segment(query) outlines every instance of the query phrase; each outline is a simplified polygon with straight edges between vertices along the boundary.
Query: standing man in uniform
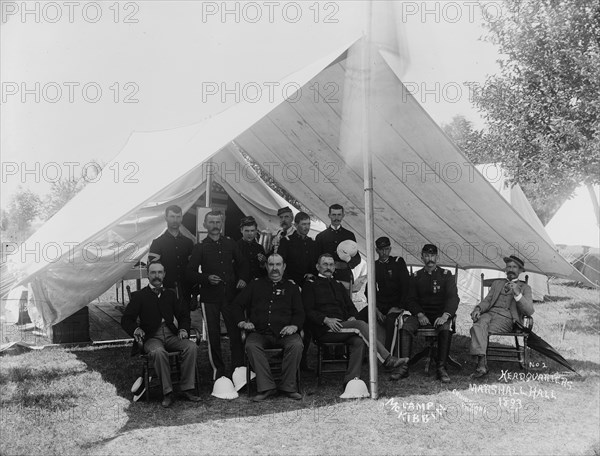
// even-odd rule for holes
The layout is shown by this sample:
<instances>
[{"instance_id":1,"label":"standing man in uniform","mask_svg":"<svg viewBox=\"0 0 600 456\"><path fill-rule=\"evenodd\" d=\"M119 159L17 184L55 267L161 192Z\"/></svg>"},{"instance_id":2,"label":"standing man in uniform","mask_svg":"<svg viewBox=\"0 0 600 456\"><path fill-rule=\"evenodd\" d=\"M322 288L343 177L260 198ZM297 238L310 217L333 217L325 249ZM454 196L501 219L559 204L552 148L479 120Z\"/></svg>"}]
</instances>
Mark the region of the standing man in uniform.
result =
<instances>
[{"instance_id":1,"label":"standing man in uniform","mask_svg":"<svg viewBox=\"0 0 600 456\"><path fill-rule=\"evenodd\" d=\"M231 310L234 320L238 322L238 327L250 332L246 340L246 351L251 365L256 375L258 393L252 400L262 401L278 393L264 349L274 347L283 348L282 377L279 390L289 397L296 400L302 399L297 383L297 373L302 353L302 342L299 332L304 322L304 311L298 285L289 280L282 280L286 266L280 254L269 255L267 266L268 276L254 280L236 297L231 306ZM243 315L246 310L247 318Z\"/></svg>"},{"instance_id":2,"label":"standing man in uniform","mask_svg":"<svg viewBox=\"0 0 600 456\"><path fill-rule=\"evenodd\" d=\"M486 297L476 306L471 314L473 325L470 331L471 337L470 354L478 357L478 363L473 377L478 378L488 374L486 356L489 332L512 332L515 322L523 323L523 316L530 316L534 313L532 293L531 287L525 282L518 280L519 275L525 271L524 262L521 258L513 255L504 258L505 265L506 279L498 279L493 282Z\"/></svg>"},{"instance_id":3,"label":"standing man in uniform","mask_svg":"<svg viewBox=\"0 0 600 456\"><path fill-rule=\"evenodd\" d=\"M287 207L280 208L277 213L280 221L280 228L276 231L272 240L272 253L278 253L278 248L282 239L290 235L295 231L295 227L293 225L293 213L290 207L286 206Z\"/></svg>"},{"instance_id":4,"label":"standing man in uniform","mask_svg":"<svg viewBox=\"0 0 600 456\"><path fill-rule=\"evenodd\" d=\"M175 290L186 309L190 310L190 299L192 287L187 279L186 274L188 262L194 246L193 241L180 232L180 228L182 221L182 208L176 205L171 205L165 209L165 218L167 225L167 230L159 237L153 240L151 244L148 256L149 264L156 261L160 261L165 267L164 287Z\"/></svg>"},{"instance_id":5,"label":"standing man in uniform","mask_svg":"<svg viewBox=\"0 0 600 456\"><path fill-rule=\"evenodd\" d=\"M331 223L329 227L316 236L317 250L319 255L327 253L333 256L335 264L335 279L341 281L348 291L350 291L350 285L352 281L352 267L356 266L360 261L360 256L357 256L358 260L356 264L346 262L341 260L337 252L337 247L342 241L349 240L356 242L355 234L341 226L345 214L342 206L338 204L334 204L329 207L329 216Z\"/></svg>"},{"instance_id":6,"label":"standing man in uniform","mask_svg":"<svg viewBox=\"0 0 600 456\"><path fill-rule=\"evenodd\" d=\"M278 252L282 257L286 265L285 273L287 278L293 280L298 286L303 287L305 280L313 278L317 273L315 265L316 265L318 256L316 242L308 235L311 223L309 215L303 212L298 212L294 218L295 224L295 231L291 234L281 240ZM307 353L309 349L312 336L309 329L305 328L304 335L304 348L300 367L304 371L312 371L307 362Z\"/></svg>"},{"instance_id":7,"label":"standing man in uniform","mask_svg":"<svg viewBox=\"0 0 600 456\"><path fill-rule=\"evenodd\" d=\"M180 385L182 397L193 402L197 402L201 399L192 393L195 383L195 379L197 356L197 345L189 340L190 324L189 312L172 290L163 288L163 279L165 275L165 268L158 260L147 266L148 271L149 285L141 290L132 293L131 300L127 306L122 317L121 327L139 343L143 345L144 350L148 355L156 371L162 387L163 395L162 407L169 407L173 401L173 388L171 380L168 351L181 351L181 381Z\"/></svg>"},{"instance_id":8,"label":"standing man in uniform","mask_svg":"<svg viewBox=\"0 0 600 456\"><path fill-rule=\"evenodd\" d=\"M434 244L425 244L422 249L421 257L425 266L415 274L411 281L407 306L412 315L406 319L400 332L400 340L403 353L410 353L413 336L419 327L432 327L436 329L438 341L437 368L436 372L437 376L444 384L451 381L446 369L447 360L449 356L451 340L451 323L458 307L459 301L455 279L450 271L437 266L438 250ZM408 368L404 368L399 377L403 378L408 376Z\"/></svg>"},{"instance_id":9,"label":"standing man in uniform","mask_svg":"<svg viewBox=\"0 0 600 456\"><path fill-rule=\"evenodd\" d=\"M380 237L375 242L378 259L375 263L376 293L377 320L385 335L385 347L392 351L392 342L394 334L396 320L401 314L402 310L406 308L406 303L408 295L410 278L404 258L391 256L391 244L388 237ZM364 307L358 314L358 319L368 322L368 307ZM400 357L410 357L410 352L403 352ZM365 295L368 300L368 286L365 290Z\"/></svg>"},{"instance_id":10,"label":"standing man in uniform","mask_svg":"<svg viewBox=\"0 0 600 456\"><path fill-rule=\"evenodd\" d=\"M240 224L240 230L242 234L242 238L238 242L238 246L243 256L247 259L249 266L249 279L252 280L256 278L260 278L266 276L266 263L267 259L264 248L264 247L256 241L257 223L252 216L242 217Z\"/></svg>"},{"instance_id":11,"label":"standing man in uniform","mask_svg":"<svg viewBox=\"0 0 600 456\"><path fill-rule=\"evenodd\" d=\"M187 276L191 283L200 284L200 294L207 325L209 346L209 359L213 368L215 380L225 375L225 367L222 357L220 339L220 314L222 313L226 325L230 343L232 372L236 367L243 366L243 350L240 332L236 324L225 310L226 304L234 298L237 290L245 287L249 279L248 263L241 253L236 242L230 238L222 235L223 214L219 211L212 211L205 215L204 226L208 233L207 237L194 246L187 270Z\"/></svg>"}]
</instances>

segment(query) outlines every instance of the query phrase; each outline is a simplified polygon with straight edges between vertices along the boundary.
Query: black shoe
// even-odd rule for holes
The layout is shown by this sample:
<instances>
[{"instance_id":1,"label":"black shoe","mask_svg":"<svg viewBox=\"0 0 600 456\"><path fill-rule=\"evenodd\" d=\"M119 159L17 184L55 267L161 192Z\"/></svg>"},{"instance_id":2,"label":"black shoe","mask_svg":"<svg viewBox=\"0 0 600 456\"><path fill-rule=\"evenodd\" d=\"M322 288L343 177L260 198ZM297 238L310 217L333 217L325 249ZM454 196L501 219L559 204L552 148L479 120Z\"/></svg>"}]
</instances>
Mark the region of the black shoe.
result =
<instances>
[{"instance_id":1,"label":"black shoe","mask_svg":"<svg viewBox=\"0 0 600 456\"><path fill-rule=\"evenodd\" d=\"M391 381L392 380L397 380L407 378L409 377L409 370L407 365L403 365L395 372L390 376Z\"/></svg>"},{"instance_id":2,"label":"black shoe","mask_svg":"<svg viewBox=\"0 0 600 456\"><path fill-rule=\"evenodd\" d=\"M277 390L275 389L271 389L258 394L251 399L255 402L260 402L265 400L269 398L270 397L277 395Z\"/></svg>"},{"instance_id":3,"label":"black shoe","mask_svg":"<svg viewBox=\"0 0 600 456\"><path fill-rule=\"evenodd\" d=\"M300 364L300 370L304 372L314 372L315 370L309 366L306 362Z\"/></svg>"},{"instance_id":4,"label":"black shoe","mask_svg":"<svg viewBox=\"0 0 600 456\"><path fill-rule=\"evenodd\" d=\"M437 369L437 378L443 383L449 383L452 381L451 380L445 368L446 367L441 367Z\"/></svg>"},{"instance_id":5,"label":"black shoe","mask_svg":"<svg viewBox=\"0 0 600 456\"><path fill-rule=\"evenodd\" d=\"M409 360L409 358L397 358L391 355L389 355L385 361L384 363L384 367L389 368L396 368L407 364Z\"/></svg>"},{"instance_id":6,"label":"black shoe","mask_svg":"<svg viewBox=\"0 0 600 456\"><path fill-rule=\"evenodd\" d=\"M180 397L188 401L195 402L200 402L201 400L201 398L193 394L191 391L194 391L192 390L188 391L184 391L180 393Z\"/></svg>"},{"instance_id":7,"label":"black shoe","mask_svg":"<svg viewBox=\"0 0 600 456\"><path fill-rule=\"evenodd\" d=\"M174 402L172 393L167 393L169 394L164 395L161 405L162 405L162 407L166 408L170 407L173 403Z\"/></svg>"},{"instance_id":8,"label":"black shoe","mask_svg":"<svg viewBox=\"0 0 600 456\"><path fill-rule=\"evenodd\" d=\"M296 400L302 400L302 395L298 392L284 392L285 395L289 398Z\"/></svg>"}]
</instances>

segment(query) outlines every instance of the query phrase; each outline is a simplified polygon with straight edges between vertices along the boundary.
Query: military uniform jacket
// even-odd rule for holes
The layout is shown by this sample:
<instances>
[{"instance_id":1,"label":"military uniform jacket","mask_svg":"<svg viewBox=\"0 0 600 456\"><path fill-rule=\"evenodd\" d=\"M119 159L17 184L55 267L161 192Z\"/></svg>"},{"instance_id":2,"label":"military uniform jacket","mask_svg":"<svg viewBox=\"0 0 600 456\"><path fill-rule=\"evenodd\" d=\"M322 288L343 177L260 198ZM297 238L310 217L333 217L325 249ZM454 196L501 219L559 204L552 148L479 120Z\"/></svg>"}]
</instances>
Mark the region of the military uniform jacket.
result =
<instances>
[{"instance_id":1,"label":"military uniform jacket","mask_svg":"<svg viewBox=\"0 0 600 456\"><path fill-rule=\"evenodd\" d=\"M521 288L522 297L518 302L513 298L510 303L509 310L513 320L521 322L524 315L529 316L533 315L534 311L532 293L531 287L526 283L522 281L519 281ZM502 290L508 281L505 279L498 279L493 282L486 297L478 305L482 313L488 312L496 302Z\"/></svg>"},{"instance_id":2,"label":"military uniform jacket","mask_svg":"<svg viewBox=\"0 0 600 456\"><path fill-rule=\"evenodd\" d=\"M406 264L403 258L390 256L387 262L384 263L379 260L375 261L375 272L377 289L376 296L377 308L385 315L393 307L405 308L409 290L410 278ZM365 287L365 295L368 301L368 287Z\"/></svg>"},{"instance_id":3,"label":"military uniform jacket","mask_svg":"<svg viewBox=\"0 0 600 456\"><path fill-rule=\"evenodd\" d=\"M296 231L286 238L282 239L281 243L278 249L278 253L282 256L286 264L286 268L285 273L286 277L294 281L298 285L302 286L304 281L304 275L309 273L317 276L316 264L318 258L317 243L311 238L305 235L304 240Z\"/></svg>"},{"instance_id":4,"label":"military uniform jacket","mask_svg":"<svg viewBox=\"0 0 600 456\"><path fill-rule=\"evenodd\" d=\"M194 246L193 241L180 233L176 236L171 235L167 229L162 235L152 241L149 252L160 255L160 261L165 268L165 274L163 284L165 288L175 288L175 282L179 283L183 290L188 291L191 289L186 276L188 262Z\"/></svg>"},{"instance_id":5,"label":"military uniform jacket","mask_svg":"<svg viewBox=\"0 0 600 456\"><path fill-rule=\"evenodd\" d=\"M200 284L200 294L203 302L218 302L232 299L235 294L237 281L241 279L249 283L249 275L248 262L241 253L236 242L230 238L222 236L216 242L208 236L194 246L187 270L187 278L194 284ZM208 277L213 274L218 276L223 280L216 285L209 284Z\"/></svg>"},{"instance_id":6,"label":"military uniform jacket","mask_svg":"<svg viewBox=\"0 0 600 456\"><path fill-rule=\"evenodd\" d=\"M416 272L410 282L409 295L407 303L407 308L414 316L421 312L430 319L439 317L446 311L451 317L454 316L458 307L459 301L455 279L450 271L437 266L431 274L427 273L424 268Z\"/></svg>"},{"instance_id":7,"label":"military uniform jacket","mask_svg":"<svg viewBox=\"0 0 600 456\"><path fill-rule=\"evenodd\" d=\"M324 253L328 253L332 255L336 263L342 262L337 253L337 247L342 241L349 240L356 241L355 234L341 226L338 230L334 230L330 225L328 228L318 234L315 239L317 244L318 256ZM334 277L338 280L342 280L348 282L352 280L352 273L350 269L336 269Z\"/></svg>"},{"instance_id":8,"label":"military uniform jacket","mask_svg":"<svg viewBox=\"0 0 600 456\"><path fill-rule=\"evenodd\" d=\"M238 247L242 255L247 259L249 268L249 280L266 276L266 270L264 266L265 263L260 263L257 257L258 254L262 254L266 256L264 247L255 240L251 242L246 241L243 239L237 240Z\"/></svg>"},{"instance_id":9,"label":"military uniform jacket","mask_svg":"<svg viewBox=\"0 0 600 456\"><path fill-rule=\"evenodd\" d=\"M229 307L235 322L245 321L244 310L247 315L247 320L254 324L256 331L261 334L279 335L283 327L290 325L298 326L298 332L302 328L305 318L299 287L291 281L283 280L276 283L268 278L260 278L252 281L233 301Z\"/></svg>"},{"instance_id":10,"label":"military uniform jacket","mask_svg":"<svg viewBox=\"0 0 600 456\"><path fill-rule=\"evenodd\" d=\"M137 321L139 317L139 326L145 333L146 340L154 335L164 319L167 326L174 334L178 334L178 329L185 329L189 335L190 329L190 317L189 312L185 306L181 304L172 290L168 289L164 289L159 297L148 285L141 290L132 293L131 300L125 310L121 320L121 326L131 337L138 326ZM174 316L177 320L177 326L174 321Z\"/></svg>"},{"instance_id":11,"label":"military uniform jacket","mask_svg":"<svg viewBox=\"0 0 600 456\"><path fill-rule=\"evenodd\" d=\"M344 322L351 317L356 317L358 312L345 287L334 279L329 279L322 277L317 277L312 281L307 281L302 289L302 298L308 322L316 339L329 330L328 326L324 324L325 317L334 318L338 318Z\"/></svg>"}]
</instances>

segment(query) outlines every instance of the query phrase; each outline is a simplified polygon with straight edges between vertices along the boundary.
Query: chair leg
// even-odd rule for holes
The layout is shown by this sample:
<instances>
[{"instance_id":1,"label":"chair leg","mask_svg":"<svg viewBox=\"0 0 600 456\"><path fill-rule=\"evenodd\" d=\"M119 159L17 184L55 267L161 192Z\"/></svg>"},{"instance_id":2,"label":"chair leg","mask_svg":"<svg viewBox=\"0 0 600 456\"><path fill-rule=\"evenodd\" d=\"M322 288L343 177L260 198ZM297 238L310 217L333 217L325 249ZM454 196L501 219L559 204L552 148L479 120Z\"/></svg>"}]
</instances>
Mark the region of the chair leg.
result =
<instances>
[{"instance_id":1,"label":"chair leg","mask_svg":"<svg viewBox=\"0 0 600 456\"><path fill-rule=\"evenodd\" d=\"M145 398L146 402L149 402L150 398L149 391L150 391L149 378L149 370L148 359L146 359L144 364L143 367L143 376L145 388Z\"/></svg>"},{"instance_id":2,"label":"chair leg","mask_svg":"<svg viewBox=\"0 0 600 456\"><path fill-rule=\"evenodd\" d=\"M527 345L527 335L523 335L523 351L524 367L523 367L526 374L528 373L529 365L529 348Z\"/></svg>"},{"instance_id":3,"label":"chair leg","mask_svg":"<svg viewBox=\"0 0 600 456\"><path fill-rule=\"evenodd\" d=\"M246 353L246 380L247 396L251 398L251 366L248 357Z\"/></svg>"},{"instance_id":4,"label":"chair leg","mask_svg":"<svg viewBox=\"0 0 600 456\"><path fill-rule=\"evenodd\" d=\"M317 378L317 382L318 386L321 386L322 374L322 346L319 344L317 344L317 368L316 372Z\"/></svg>"},{"instance_id":5,"label":"chair leg","mask_svg":"<svg viewBox=\"0 0 600 456\"><path fill-rule=\"evenodd\" d=\"M196 395L199 396L200 396L200 385L201 381L200 376L200 372L196 359L195 370L195 387Z\"/></svg>"}]
</instances>

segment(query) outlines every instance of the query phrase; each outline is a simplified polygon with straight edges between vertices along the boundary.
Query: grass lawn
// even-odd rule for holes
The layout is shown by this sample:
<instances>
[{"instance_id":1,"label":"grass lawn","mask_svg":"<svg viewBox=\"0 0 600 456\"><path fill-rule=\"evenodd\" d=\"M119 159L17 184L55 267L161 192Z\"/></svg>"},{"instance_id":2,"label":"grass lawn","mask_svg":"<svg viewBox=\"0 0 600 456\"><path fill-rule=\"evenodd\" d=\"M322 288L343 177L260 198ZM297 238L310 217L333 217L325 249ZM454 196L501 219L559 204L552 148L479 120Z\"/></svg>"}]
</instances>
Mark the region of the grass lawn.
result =
<instances>
[{"instance_id":1,"label":"grass lawn","mask_svg":"<svg viewBox=\"0 0 600 456\"><path fill-rule=\"evenodd\" d=\"M325 378L324 385L318 389L314 374L303 375L304 401L294 401L280 397L258 404L251 402L244 392L237 400L225 401L210 396L206 349L203 344L199 360L204 376L201 405L178 401L168 411L161 407L158 395L149 403L132 403L129 388L139 373L139 360L129 357L130 347L88 348L73 350L49 349L0 358L1 441L0 454L216 454L431 454L600 454L600 410L599 309L598 292L561 284L552 285L552 298L536 305L535 331L558 348L582 376L564 376L563 368L532 352L532 374L559 374L533 381L520 381L511 374L521 372L516 364L491 363L492 373L476 384L468 377L474 365L466 354L468 343L468 306L459 307L458 334L454 336L452 355L465 365L462 371L450 370L452 384L444 385L424 374L422 362L414 367L408 379L392 383L380 369L379 400L344 401L339 398L341 377L335 374ZM368 379L368 367L364 364L363 378Z\"/></svg>"}]
</instances>

